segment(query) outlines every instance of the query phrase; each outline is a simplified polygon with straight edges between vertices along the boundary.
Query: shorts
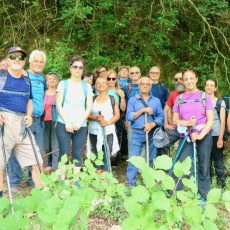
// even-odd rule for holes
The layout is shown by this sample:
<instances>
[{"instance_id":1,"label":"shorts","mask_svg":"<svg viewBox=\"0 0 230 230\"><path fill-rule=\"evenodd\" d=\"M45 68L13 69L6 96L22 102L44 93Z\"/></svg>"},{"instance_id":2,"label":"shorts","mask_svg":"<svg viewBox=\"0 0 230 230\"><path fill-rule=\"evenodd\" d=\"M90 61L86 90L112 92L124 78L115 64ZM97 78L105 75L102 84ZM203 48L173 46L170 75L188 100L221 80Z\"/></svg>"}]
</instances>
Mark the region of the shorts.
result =
<instances>
[{"instance_id":1,"label":"shorts","mask_svg":"<svg viewBox=\"0 0 230 230\"><path fill-rule=\"evenodd\" d=\"M37 163L30 138L28 133L26 131L25 133L25 128L23 126L24 116L18 115L13 113L5 112L0 112L3 114L5 122L4 121L3 138L4 143L4 147L3 149L2 134L2 130L0 133L0 169L4 169L5 165L5 161L4 159L3 152L5 149L6 158L7 162L12 152L12 150L15 155L19 163L22 168L33 165L36 165ZM39 164L42 164L42 158L40 152L39 154L39 149L35 141L33 134L31 133L33 145L34 145L37 155Z\"/></svg>"}]
</instances>

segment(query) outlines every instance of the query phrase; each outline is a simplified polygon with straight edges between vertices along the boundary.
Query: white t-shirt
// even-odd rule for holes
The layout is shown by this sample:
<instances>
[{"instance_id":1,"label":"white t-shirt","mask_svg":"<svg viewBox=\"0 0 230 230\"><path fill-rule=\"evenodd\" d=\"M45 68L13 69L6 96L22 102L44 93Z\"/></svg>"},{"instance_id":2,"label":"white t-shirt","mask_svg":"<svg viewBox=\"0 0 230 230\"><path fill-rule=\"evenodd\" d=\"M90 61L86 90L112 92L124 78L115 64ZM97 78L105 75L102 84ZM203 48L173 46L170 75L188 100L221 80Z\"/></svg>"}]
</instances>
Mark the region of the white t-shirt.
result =
<instances>
[{"instance_id":1,"label":"white t-shirt","mask_svg":"<svg viewBox=\"0 0 230 230\"><path fill-rule=\"evenodd\" d=\"M92 111L92 115L96 116L99 115L99 110L103 116L105 121L109 121L114 116L113 111L113 110L110 98L108 96L108 99L103 103L97 103L96 98L94 102L93 101ZM101 129L100 123L96 121L90 121L88 126L88 130L90 134L92 134L97 135L98 131L98 129ZM105 127L106 131L106 135L113 133L115 126L116 125L112 124Z\"/></svg>"},{"instance_id":2,"label":"white t-shirt","mask_svg":"<svg viewBox=\"0 0 230 230\"><path fill-rule=\"evenodd\" d=\"M71 125L72 127L77 126L82 127L86 127L86 111L85 104L86 100L83 88L81 82L74 82L70 80L66 80L68 81L66 94L65 99L63 105L63 115L65 119L68 123L68 125ZM57 92L62 93L64 98L64 81L62 81L58 84L57 91ZM92 97L93 95L92 89L90 85L87 83L87 97ZM58 115L58 117L57 121L61 122L61 123L65 124L65 123L62 118Z\"/></svg>"}]
</instances>

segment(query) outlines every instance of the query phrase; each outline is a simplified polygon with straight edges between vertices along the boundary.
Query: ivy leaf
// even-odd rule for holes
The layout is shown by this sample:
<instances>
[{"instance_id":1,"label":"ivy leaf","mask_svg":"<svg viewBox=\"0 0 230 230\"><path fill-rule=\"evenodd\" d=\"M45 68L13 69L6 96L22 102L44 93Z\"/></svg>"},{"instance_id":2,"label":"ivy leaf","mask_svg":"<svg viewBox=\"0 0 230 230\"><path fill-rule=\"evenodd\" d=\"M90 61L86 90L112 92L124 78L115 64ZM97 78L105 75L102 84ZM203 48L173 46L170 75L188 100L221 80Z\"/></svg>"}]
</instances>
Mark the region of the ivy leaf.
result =
<instances>
[{"instance_id":1,"label":"ivy leaf","mask_svg":"<svg viewBox=\"0 0 230 230\"><path fill-rule=\"evenodd\" d=\"M130 215L141 216L141 215L143 212L143 210L142 205L138 204L134 198L129 198L124 201L124 206L126 210Z\"/></svg>"},{"instance_id":2,"label":"ivy leaf","mask_svg":"<svg viewBox=\"0 0 230 230\"><path fill-rule=\"evenodd\" d=\"M206 217L210 218L209 219L214 221L215 219L216 221L217 215L217 211L216 207L212 204L207 204L205 209L205 213L204 213Z\"/></svg>"},{"instance_id":3,"label":"ivy leaf","mask_svg":"<svg viewBox=\"0 0 230 230\"><path fill-rule=\"evenodd\" d=\"M173 178L171 176L167 175L166 176L162 182L163 188L163 189L168 190L173 190L175 187L175 182Z\"/></svg>"},{"instance_id":4,"label":"ivy leaf","mask_svg":"<svg viewBox=\"0 0 230 230\"><path fill-rule=\"evenodd\" d=\"M184 175L183 166L182 168L182 163L178 161L175 165L173 171L176 177L180 178L181 177Z\"/></svg>"},{"instance_id":5,"label":"ivy leaf","mask_svg":"<svg viewBox=\"0 0 230 230\"><path fill-rule=\"evenodd\" d=\"M225 191L222 196L222 200L226 202L230 201L230 191Z\"/></svg>"},{"instance_id":6,"label":"ivy leaf","mask_svg":"<svg viewBox=\"0 0 230 230\"><path fill-rule=\"evenodd\" d=\"M146 202L149 198L149 194L147 190L144 186L140 185L135 187L134 187L131 192L133 199L134 199L138 202Z\"/></svg>"},{"instance_id":7,"label":"ivy leaf","mask_svg":"<svg viewBox=\"0 0 230 230\"><path fill-rule=\"evenodd\" d=\"M188 157L182 162L182 166L183 172L186 176L187 175L191 174L191 164L192 162L190 157Z\"/></svg>"},{"instance_id":8,"label":"ivy leaf","mask_svg":"<svg viewBox=\"0 0 230 230\"><path fill-rule=\"evenodd\" d=\"M161 169L166 170L170 169L170 168L172 164L172 158L170 158L170 157L166 155L162 155L162 156L157 157L155 161L154 162L155 169Z\"/></svg>"},{"instance_id":9,"label":"ivy leaf","mask_svg":"<svg viewBox=\"0 0 230 230\"><path fill-rule=\"evenodd\" d=\"M221 197L221 189L213 188L215 189L210 190L207 196L207 202L217 202Z\"/></svg>"},{"instance_id":10,"label":"ivy leaf","mask_svg":"<svg viewBox=\"0 0 230 230\"><path fill-rule=\"evenodd\" d=\"M91 161L95 161L96 159L96 155L94 153L90 153L90 159Z\"/></svg>"}]
</instances>

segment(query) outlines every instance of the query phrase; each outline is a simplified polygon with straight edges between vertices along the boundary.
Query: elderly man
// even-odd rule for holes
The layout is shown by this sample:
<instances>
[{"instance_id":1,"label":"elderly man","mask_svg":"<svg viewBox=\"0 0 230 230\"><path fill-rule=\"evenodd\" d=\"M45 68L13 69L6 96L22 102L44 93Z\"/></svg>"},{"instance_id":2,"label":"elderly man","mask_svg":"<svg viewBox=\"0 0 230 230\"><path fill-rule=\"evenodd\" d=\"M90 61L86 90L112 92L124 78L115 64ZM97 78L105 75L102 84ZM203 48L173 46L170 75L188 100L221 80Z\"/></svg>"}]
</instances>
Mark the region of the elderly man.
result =
<instances>
[{"instance_id":1,"label":"elderly man","mask_svg":"<svg viewBox=\"0 0 230 230\"><path fill-rule=\"evenodd\" d=\"M5 165L4 158L5 154L7 162L12 152L12 150L22 168L29 166L32 166L32 175L35 186L41 188L42 184L39 174L39 169L37 163L42 164L41 154L37 156L39 162L37 162L33 150L29 136L26 129L32 125L32 112L33 108L32 101L31 82L25 75L23 68L25 64L26 52L19 47L10 47L7 57L8 66L8 71L1 71L0 83L0 90L2 91L0 95L0 113L1 135L3 136L4 146L1 140L0 153L0 196L2 196L3 184L3 170ZM34 146L38 152L39 148L36 144ZM32 134L32 142L34 138Z\"/></svg>"},{"instance_id":2,"label":"elderly man","mask_svg":"<svg viewBox=\"0 0 230 230\"><path fill-rule=\"evenodd\" d=\"M156 66L152 66L149 72L149 76L152 81L152 87L151 92L150 94L155 97L157 97L160 101L162 106L162 110L164 108L166 100L168 99L169 93L167 88L160 82L159 83L160 75L160 68Z\"/></svg>"},{"instance_id":3,"label":"elderly man","mask_svg":"<svg viewBox=\"0 0 230 230\"><path fill-rule=\"evenodd\" d=\"M44 97L46 85L45 84L45 79L42 74L46 61L46 56L44 52L39 50L35 50L31 52L29 59L29 63L30 63L28 72L26 71L31 82L32 88L33 100L32 98L33 108L32 116L33 118L33 123L31 127L31 130L34 135L36 143L39 147L40 153L42 156L43 144L43 115L44 107L43 109L44 101ZM9 161L10 181L13 191L17 191L17 187L20 185L22 178L22 171L14 155L12 155ZM31 177L30 177L28 182L31 187L33 185Z\"/></svg>"},{"instance_id":4,"label":"elderly man","mask_svg":"<svg viewBox=\"0 0 230 230\"><path fill-rule=\"evenodd\" d=\"M128 86L129 82L131 82L130 78L129 77L129 68L125 66L121 66L123 67L120 67L118 74L119 74L118 80L118 84L121 89L124 89L124 87Z\"/></svg>"},{"instance_id":5,"label":"elderly man","mask_svg":"<svg viewBox=\"0 0 230 230\"><path fill-rule=\"evenodd\" d=\"M143 145L146 144L146 132L148 133L149 147L149 165L153 167L153 160L156 156L157 150L153 143L152 139L154 127L161 126L164 120L164 114L159 99L149 95L152 87L152 83L150 79L146 77L142 77L139 82L140 94L136 95L129 100L127 110L126 117L128 121L131 121L131 127L132 131L131 134L130 153L130 157L135 156L140 156L142 149ZM127 172L128 186L136 186L136 180L137 168L130 163L128 163ZM145 114L147 114L147 124L145 121Z\"/></svg>"}]
</instances>

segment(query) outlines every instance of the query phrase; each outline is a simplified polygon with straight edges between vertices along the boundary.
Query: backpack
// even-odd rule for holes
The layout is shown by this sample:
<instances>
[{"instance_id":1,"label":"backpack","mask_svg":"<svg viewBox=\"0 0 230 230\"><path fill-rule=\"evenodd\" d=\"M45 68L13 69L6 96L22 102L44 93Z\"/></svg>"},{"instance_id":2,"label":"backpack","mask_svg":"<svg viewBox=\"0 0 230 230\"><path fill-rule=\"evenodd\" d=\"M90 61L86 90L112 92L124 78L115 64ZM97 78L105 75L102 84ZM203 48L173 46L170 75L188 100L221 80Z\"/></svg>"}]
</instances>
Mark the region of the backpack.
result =
<instances>
[{"instance_id":1,"label":"backpack","mask_svg":"<svg viewBox=\"0 0 230 230\"><path fill-rule=\"evenodd\" d=\"M110 95L109 96L110 100L113 111L113 114L115 114L115 100L114 96ZM93 102L94 102L98 95L95 95L93 98Z\"/></svg>"},{"instance_id":2,"label":"backpack","mask_svg":"<svg viewBox=\"0 0 230 230\"><path fill-rule=\"evenodd\" d=\"M229 133L227 127L227 120L229 112L229 97L225 97L223 98L218 98L217 103L216 101L216 106L215 108L217 112L219 120L220 120L220 113L222 101L225 101L226 106L226 110L225 113L226 111L225 124L225 128L223 138L223 140L227 140L230 134Z\"/></svg>"},{"instance_id":3,"label":"backpack","mask_svg":"<svg viewBox=\"0 0 230 230\"><path fill-rule=\"evenodd\" d=\"M179 97L178 104L178 108L180 108L182 104L188 103L191 102L202 102L202 104L205 110L206 110L206 93L202 91L201 92L201 97L202 98L188 101L183 101L183 99L184 93L180 94Z\"/></svg>"},{"instance_id":4,"label":"backpack","mask_svg":"<svg viewBox=\"0 0 230 230\"><path fill-rule=\"evenodd\" d=\"M0 69L0 93L9 92L9 93L13 93L25 96L29 96L30 94L30 92L31 84L28 76L24 76L22 75L28 88L29 89L27 93L21 92L16 92L4 90L3 89L6 83L7 79L8 72L9 71L5 70Z\"/></svg>"},{"instance_id":5,"label":"backpack","mask_svg":"<svg viewBox=\"0 0 230 230\"><path fill-rule=\"evenodd\" d=\"M57 115L58 113L56 107L56 100L52 106L52 121L55 122L57 121ZM82 87L84 92L85 100L85 108L86 110L87 96L87 83L83 80L81 80ZM68 80L63 80L64 86L64 90L62 102L62 107L63 107L67 92L68 84Z\"/></svg>"}]
</instances>

